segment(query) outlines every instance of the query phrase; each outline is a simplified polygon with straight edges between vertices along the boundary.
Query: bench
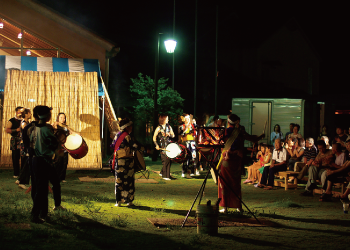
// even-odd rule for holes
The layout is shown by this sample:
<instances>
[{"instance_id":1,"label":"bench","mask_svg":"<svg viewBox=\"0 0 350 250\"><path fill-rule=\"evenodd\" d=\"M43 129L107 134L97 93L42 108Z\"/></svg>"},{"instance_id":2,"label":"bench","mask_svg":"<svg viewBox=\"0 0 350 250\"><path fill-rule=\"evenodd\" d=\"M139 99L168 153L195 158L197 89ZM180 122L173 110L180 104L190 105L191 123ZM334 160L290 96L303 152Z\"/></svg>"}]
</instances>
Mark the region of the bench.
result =
<instances>
[{"instance_id":1,"label":"bench","mask_svg":"<svg viewBox=\"0 0 350 250\"><path fill-rule=\"evenodd\" d=\"M289 171L282 171L275 174L279 177L283 177L283 179L279 180L275 180L274 182L274 186L284 187L286 191L287 190L292 188L297 189L297 181L298 181L296 177L299 175L299 172ZM293 184L288 182L290 176L291 178L292 176L295 177Z\"/></svg>"}]
</instances>

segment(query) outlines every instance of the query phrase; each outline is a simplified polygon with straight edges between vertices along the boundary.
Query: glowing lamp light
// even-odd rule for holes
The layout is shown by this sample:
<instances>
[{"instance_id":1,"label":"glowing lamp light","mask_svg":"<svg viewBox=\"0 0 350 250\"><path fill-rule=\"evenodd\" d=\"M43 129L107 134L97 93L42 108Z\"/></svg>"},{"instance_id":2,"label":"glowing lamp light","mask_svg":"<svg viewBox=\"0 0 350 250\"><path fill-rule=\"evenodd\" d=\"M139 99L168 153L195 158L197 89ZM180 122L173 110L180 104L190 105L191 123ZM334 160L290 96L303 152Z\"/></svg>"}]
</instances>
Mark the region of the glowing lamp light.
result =
<instances>
[{"instance_id":1,"label":"glowing lamp light","mask_svg":"<svg viewBox=\"0 0 350 250\"><path fill-rule=\"evenodd\" d=\"M28 99L28 102L35 102L37 100L33 99Z\"/></svg>"},{"instance_id":2,"label":"glowing lamp light","mask_svg":"<svg viewBox=\"0 0 350 250\"><path fill-rule=\"evenodd\" d=\"M3 22L0 22L0 28L3 28L4 26Z\"/></svg>"},{"instance_id":3,"label":"glowing lamp light","mask_svg":"<svg viewBox=\"0 0 350 250\"><path fill-rule=\"evenodd\" d=\"M27 50L26 53L27 56L30 56L31 55L31 51L29 50Z\"/></svg>"},{"instance_id":4,"label":"glowing lamp light","mask_svg":"<svg viewBox=\"0 0 350 250\"><path fill-rule=\"evenodd\" d=\"M18 35L18 39L22 39L22 33L19 33Z\"/></svg>"},{"instance_id":5,"label":"glowing lamp light","mask_svg":"<svg viewBox=\"0 0 350 250\"><path fill-rule=\"evenodd\" d=\"M167 51L167 53L174 53L177 42L174 40L168 40L164 41L165 46Z\"/></svg>"}]
</instances>

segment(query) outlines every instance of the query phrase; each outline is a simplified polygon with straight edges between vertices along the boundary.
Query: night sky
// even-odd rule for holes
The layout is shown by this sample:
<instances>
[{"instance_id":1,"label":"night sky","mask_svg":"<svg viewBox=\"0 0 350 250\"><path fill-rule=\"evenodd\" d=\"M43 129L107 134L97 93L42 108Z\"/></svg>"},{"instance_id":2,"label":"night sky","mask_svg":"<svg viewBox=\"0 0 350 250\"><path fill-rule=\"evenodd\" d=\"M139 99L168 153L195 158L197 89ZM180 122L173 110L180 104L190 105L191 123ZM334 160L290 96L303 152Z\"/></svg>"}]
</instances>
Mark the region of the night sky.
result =
<instances>
[{"instance_id":1,"label":"night sky","mask_svg":"<svg viewBox=\"0 0 350 250\"><path fill-rule=\"evenodd\" d=\"M214 92L215 70L215 19L216 5L219 5L219 54L221 47L228 46L232 35L232 29L239 28L245 31L247 36L251 36L253 31L258 36L265 35L255 31L273 31L292 18L297 21L319 55L321 60L320 73L320 93L345 94L350 90L347 71L350 65L349 60L348 14L345 5L330 3L326 4L282 3L278 5L268 4L242 4L237 1L198 1L198 12L197 89L200 89L197 95ZM37 0L37 1L66 16L121 48L120 54L111 60L111 84L128 86L131 78L135 78L139 72L154 77L154 65L158 32L172 34L173 20L173 1L110 1L102 0L93 2L89 1L67 1ZM178 43L175 55L175 88L185 99L185 111L193 113L194 51L194 40L195 0L176 0L175 38ZM160 77L168 77L171 86L171 73L172 57L165 53L165 49L161 48L160 61ZM219 73L218 85L223 82ZM162 39L167 36L163 34Z\"/></svg>"}]
</instances>

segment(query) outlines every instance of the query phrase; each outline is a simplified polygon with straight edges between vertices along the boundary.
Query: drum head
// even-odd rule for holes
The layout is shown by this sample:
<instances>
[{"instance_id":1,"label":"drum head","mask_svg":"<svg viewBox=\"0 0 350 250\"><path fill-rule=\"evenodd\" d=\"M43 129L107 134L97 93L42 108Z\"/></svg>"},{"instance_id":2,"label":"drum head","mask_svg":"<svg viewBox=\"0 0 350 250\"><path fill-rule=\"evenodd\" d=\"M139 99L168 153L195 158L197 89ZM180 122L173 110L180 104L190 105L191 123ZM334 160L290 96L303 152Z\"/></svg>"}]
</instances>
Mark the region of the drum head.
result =
<instances>
[{"instance_id":1,"label":"drum head","mask_svg":"<svg viewBox=\"0 0 350 250\"><path fill-rule=\"evenodd\" d=\"M72 134L68 136L66 140L65 147L69 150L74 150L78 149L81 145L83 141L83 139L80 135L76 134Z\"/></svg>"},{"instance_id":2,"label":"drum head","mask_svg":"<svg viewBox=\"0 0 350 250\"><path fill-rule=\"evenodd\" d=\"M179 155L181 154L181 148L175 143L170 143L166 148L166 156L171 159L175 158Z\"/></svg>"}]
</instances>

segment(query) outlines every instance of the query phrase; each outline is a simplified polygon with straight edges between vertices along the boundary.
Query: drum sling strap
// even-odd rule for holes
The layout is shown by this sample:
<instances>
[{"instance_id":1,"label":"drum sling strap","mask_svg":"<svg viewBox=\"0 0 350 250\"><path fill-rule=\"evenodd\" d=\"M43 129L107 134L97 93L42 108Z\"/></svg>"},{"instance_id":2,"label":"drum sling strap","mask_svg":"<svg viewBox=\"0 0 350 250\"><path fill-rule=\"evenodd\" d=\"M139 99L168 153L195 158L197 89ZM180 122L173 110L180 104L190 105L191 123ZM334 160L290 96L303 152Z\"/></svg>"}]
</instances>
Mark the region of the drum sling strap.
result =
<instances>
[{"instance_id":1,"label":"drum sling strap","mask_svg":"<svg viewBox=\"0 0 350 250\"><path fill-rule=\"evenodd\" d=\"M128 134L127 132L123 132L118 139L115 145L113 156L112 168L114 171L115 167L115 164L116 152L120 145L123 141L124 139Z\"/></svg>"},{"instance_id":2,"label":"drum sling strap","mask_svg":"<svg viewBox=\"0 0 350 250\"><path fill-rule=\"evenodd\" d=\"M239 128L235 128L231 135L226 142L223 150L220 157L218 164L216 168L218 170L223 160L223 154L229 150L241 131L241 129Z\"/></svg>"}]
</instances>

